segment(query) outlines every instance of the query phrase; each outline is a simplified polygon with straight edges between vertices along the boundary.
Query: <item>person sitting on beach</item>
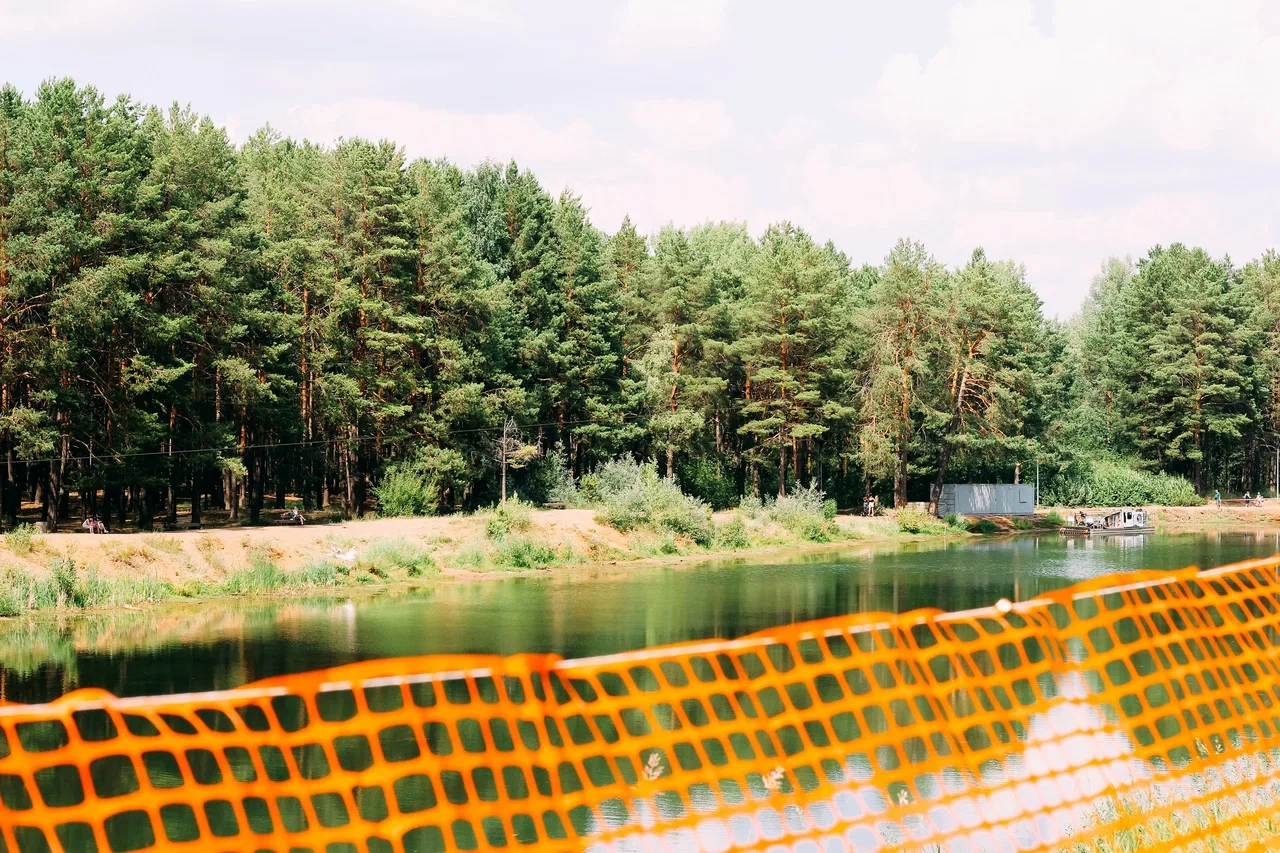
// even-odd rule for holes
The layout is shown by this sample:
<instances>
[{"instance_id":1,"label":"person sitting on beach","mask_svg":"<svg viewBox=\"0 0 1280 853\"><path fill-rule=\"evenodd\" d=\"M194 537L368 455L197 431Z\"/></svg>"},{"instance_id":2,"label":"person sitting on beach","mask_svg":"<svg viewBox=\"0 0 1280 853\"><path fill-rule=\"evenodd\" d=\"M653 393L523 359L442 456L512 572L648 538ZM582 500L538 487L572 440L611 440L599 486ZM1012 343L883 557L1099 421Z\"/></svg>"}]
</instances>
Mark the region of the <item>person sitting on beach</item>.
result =
<instances>
[{"instance_id":1,"label":"person sitting on beach","mask_svg":"<svg viewBox=\"0 0 1280 853\"><path fill-rule=\"evenodd\" d=\"M83 521L81 525L82 528L91 534L96 533L96 519L92 516L87 516Z\"/></svg>"}]
</instances>

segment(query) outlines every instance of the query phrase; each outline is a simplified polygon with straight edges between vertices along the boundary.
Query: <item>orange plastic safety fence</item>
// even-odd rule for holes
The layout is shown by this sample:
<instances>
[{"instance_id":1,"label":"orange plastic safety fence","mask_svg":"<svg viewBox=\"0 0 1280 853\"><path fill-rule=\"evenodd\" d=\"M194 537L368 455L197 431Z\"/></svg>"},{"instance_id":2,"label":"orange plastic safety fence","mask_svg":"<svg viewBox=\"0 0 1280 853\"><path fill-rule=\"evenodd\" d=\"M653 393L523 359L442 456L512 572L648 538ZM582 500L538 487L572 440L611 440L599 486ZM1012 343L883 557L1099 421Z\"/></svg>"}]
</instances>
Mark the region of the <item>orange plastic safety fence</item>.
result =
<instances>
[{"instance_id":1,"label":"orange plastic safety fence","mask_svg":"<svg viewBox=\"0 0 1280 853\"><path fill-rule=\"evenodd\" d=\"M81 690L48 705L0 707L0 852L178 850L373 853L493 849L875 851L1206 851L1280 848L1280 596L1277 560L1241 564L1210 572L1140 573L1102 579L1022 604L956 614L857 615L780 628L738 640L685 644L577 662L546 655L398 659L274 679L229 692L134 699Z\"/></svg>"}]
</instances>

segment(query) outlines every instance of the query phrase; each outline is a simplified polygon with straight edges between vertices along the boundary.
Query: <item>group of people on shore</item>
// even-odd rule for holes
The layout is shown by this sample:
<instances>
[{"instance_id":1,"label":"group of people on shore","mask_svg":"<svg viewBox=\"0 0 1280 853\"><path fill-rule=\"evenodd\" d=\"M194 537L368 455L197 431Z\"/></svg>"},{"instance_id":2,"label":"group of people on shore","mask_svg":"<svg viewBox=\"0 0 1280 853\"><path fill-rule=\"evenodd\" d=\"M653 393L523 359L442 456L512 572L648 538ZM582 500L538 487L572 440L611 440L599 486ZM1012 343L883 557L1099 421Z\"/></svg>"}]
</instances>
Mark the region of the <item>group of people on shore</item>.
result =
<instances>
[{"instance_id":1,"label":"group of people on shore","mask_svg":"<svg viewBox=\"0 0 1280 853\"><path fill-rule=\"evenodd\" d=\"M876 514L877 502L875 495L866 495L863 500L863 516L873 516Z\"/></svg>"},{"instance_id":2,"label":"group of people on shore","mask_svg":"<svg viewBox=\"0 0 1280 853\"><path fill-rule=\"evenodd\" d=\"M1259 490L1258 494L1254 495L1247 491L1242 495L1245 507L1258 506L1264 506L1266 498L1262 490ZM1216 508L1221 508L1223 501L1220 490L1215 490L1213 500Z\"/></svg>"},{"instance_id":3,"label":"group of people on shore","mask_svg":"<svg viewBox=\"0 0 1280 853\"><path fill-rule=\"evenodd\" d=\"M91 534L106 534L109 532L104 521L95 514L91 514L84 519L81 525L82 528Z\"/></svg>"}]
</instances>

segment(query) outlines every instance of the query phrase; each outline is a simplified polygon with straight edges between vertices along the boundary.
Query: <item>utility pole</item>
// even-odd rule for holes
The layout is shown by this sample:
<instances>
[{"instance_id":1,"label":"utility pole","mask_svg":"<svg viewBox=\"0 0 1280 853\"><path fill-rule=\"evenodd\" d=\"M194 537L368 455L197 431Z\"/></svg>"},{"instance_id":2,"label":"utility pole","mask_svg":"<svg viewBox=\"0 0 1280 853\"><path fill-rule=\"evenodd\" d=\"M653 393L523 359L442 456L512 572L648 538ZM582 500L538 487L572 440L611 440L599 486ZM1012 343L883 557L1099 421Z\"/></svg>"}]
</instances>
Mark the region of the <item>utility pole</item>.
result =
<instances>
[{"instance_id":1,"label":"utility pole","mask_svg":"<svg viewBox=\"0 0 1280 853\"><path fill-rule=\"evenodd\" d=\"M512 417L507 417L504 422L502 436L496 443L496 458L501 470L501 501L504 505L507 500L507 480L508 468L522 468L540 454L540 446L526 444L524 435Z\"/></svg>"},{"instance_id":2,"label":"utility pole","mask_svg":"<svg viewBox=\"0 0 1280 853\"><path fill-rule=\"evenodd\" d=\"M501 501L504 505L507 500L507 459L509 450L510 430L512 423L512 419L508 418L504 421L503 430L503 436L499 448L501 475Z\"/></svg>"}]
</instances>

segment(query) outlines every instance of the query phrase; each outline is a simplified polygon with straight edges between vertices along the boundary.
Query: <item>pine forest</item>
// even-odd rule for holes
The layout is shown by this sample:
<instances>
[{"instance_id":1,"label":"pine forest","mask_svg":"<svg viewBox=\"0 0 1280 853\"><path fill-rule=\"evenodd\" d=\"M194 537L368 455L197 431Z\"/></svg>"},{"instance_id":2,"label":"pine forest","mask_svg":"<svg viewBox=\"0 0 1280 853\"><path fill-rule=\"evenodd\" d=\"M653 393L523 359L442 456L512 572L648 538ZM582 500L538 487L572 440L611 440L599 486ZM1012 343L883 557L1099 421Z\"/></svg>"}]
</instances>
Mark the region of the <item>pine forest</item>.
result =
<instances>
[{"instance_id":1,"label":"pine forest","mask_svg":"<svg viewBox=\"0 0 1280 853\"><path fill-rule=\"evenodd\" d=\"M873 493L887 506L925 500L944 482L1029 482L1038 475L1046 503L1083 504L1105 479L1161 485L1176 495L1275 489L1280 446L1280 255L1271 250L1243 265L1176 242L1148 248L1139 259L1103 259L1079 314L1066 323L1047 317L1021 263L974 249L963 265L949 267L905 236L878 258L852 258L793 223L709 223L642 233L631 221L594 223L578 195L548 188L516 163L408 160L397 142L348 138L329 145L288 139L266 126L237 147L224 130L187 108L157 109L62 79L26 95L9 86L0 91L0 510L8 527L32 506L49 530L90 511L143 528L209 513L253 522L288 499L351 516L383 511L393 484L397 510L430 513L491 506L507 493L552 502L558 488L622 457L652 461L660 475L716 508L814 485L846 507Z\"/></svg>"}]
</instances>

